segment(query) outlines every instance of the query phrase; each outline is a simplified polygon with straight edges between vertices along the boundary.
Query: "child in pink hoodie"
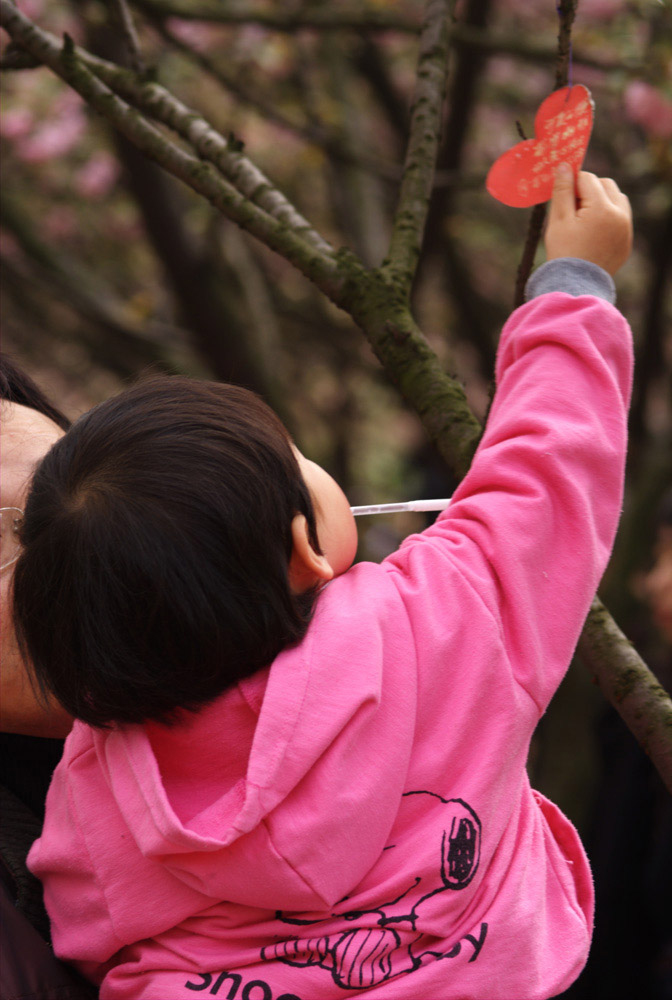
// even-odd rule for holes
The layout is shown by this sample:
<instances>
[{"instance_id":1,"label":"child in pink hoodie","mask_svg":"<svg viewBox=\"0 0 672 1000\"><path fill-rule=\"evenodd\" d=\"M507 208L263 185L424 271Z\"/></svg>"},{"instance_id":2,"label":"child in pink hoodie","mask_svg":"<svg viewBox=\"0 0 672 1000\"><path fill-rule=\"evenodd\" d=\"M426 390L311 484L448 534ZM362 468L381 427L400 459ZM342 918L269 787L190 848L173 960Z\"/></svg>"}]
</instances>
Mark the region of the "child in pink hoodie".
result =
<instances>
[{"instance_id":1,"label":"child in pink hoodie","mask_svg":"<svg viewBox=\"0 0 672 1000\"><path fill-rule=\"evenodd\" d=\"M38 468L27 505L14 594L18 626L38 678L77 719L49 792L45 827L28 860L44 884L56 952L100 983L103 1000L181 1000L199 994L235 1000L323 1000L364 995L392 1000L542 1000L567 989L585 964L592 930L593 894L589 866L575 830L555 806L530 788L525 765L531 735L565 672L612 545L621 504L631 366L630 329L613 306L613 274L630 253L630 207L614 183L581 173L576 201L572 176L558 175L546 238L548 261L530 280L529 301L512 315L501 336L494 403L471 470L436 523L379 565L353 562L357 537L347 501L332 479L295 449L275 416L243 389L178 379L150 379L81 417Z\"/></svg>"}]
</instances>

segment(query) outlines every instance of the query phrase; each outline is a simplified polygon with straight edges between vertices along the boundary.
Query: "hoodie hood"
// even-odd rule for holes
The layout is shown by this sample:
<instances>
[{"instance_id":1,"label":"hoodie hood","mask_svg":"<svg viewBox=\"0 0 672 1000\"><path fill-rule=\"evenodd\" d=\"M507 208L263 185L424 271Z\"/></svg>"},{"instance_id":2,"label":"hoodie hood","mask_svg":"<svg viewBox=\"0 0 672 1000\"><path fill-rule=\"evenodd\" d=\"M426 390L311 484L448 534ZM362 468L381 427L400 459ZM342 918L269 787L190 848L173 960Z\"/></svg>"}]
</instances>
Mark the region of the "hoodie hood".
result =
<instances>
[{"instance_id":1,"label":"hoodie hood","mask_svg":"<svg viewBox=\"0 0 672 1000\"><path fill-rule=\"evenodd\" d=\"M389 643L410 642L403 632L405 617L387 605L400 599L379 567L365 564L331 583L320 600L311 629L303 643L282 653L269 669L239 684L200 712L186 715L175 727L152 725L93 731L83 726L112 801L135 848L129 852L159 866L181 883L204 896L271 910L321 910L332 907L363 877L381 853L397 813L413 739L415 694L414 670L399 670L397 677L385 683L383 664L396 660L389 653ZM342 607L358 608L373 585L387 594L363 629L361 615L351 622L343 621ZM389 619L400 622L391 633ZM120 852L128 854L126 836Z\"/></svg>"}]
</instances>

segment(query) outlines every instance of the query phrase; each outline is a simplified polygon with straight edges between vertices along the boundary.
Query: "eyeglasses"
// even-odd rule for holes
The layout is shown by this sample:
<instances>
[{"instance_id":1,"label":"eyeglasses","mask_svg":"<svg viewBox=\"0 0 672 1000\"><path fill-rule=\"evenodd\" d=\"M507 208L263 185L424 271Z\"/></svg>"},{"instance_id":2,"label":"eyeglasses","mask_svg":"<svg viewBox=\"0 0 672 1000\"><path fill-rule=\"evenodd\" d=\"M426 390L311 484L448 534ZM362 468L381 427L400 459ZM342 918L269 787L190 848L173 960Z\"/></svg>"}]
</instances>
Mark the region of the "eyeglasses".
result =
<instances>
[{"instance_id":1,"label":"eyeglasses","mask_svg":"<svg viewBox=\"0 0 672 1000\"><path fill-rule=\"evenodd\" d=\"M0 571L13 564L18 558L20 550L19 530L24 511L16 507L5 507L0 509Z\"/></svg>"}]
</instances>

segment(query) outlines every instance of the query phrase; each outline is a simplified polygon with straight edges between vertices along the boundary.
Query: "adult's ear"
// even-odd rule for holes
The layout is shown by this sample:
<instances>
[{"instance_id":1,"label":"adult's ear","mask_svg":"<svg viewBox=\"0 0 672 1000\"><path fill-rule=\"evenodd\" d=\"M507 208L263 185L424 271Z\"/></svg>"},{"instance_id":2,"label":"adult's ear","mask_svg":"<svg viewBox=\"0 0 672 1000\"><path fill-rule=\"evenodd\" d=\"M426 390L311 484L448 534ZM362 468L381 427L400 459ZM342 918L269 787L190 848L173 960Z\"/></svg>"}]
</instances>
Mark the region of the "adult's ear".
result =
<instances>
[{"instance_id":1,"label":"adult's ear","mask_svg":"<svg viewBox=\"0 0 672 1000\"><path fill-rule=\"evenodd\" d=\"M292 521L291 528L293 545L289 565L289 580L292 591L296 593L302 593L316 585L331 580L334 575L334 571L325 556L316 552L310 541L306 517L302 514L296 514Z\"/></svg>"}]
</instances>

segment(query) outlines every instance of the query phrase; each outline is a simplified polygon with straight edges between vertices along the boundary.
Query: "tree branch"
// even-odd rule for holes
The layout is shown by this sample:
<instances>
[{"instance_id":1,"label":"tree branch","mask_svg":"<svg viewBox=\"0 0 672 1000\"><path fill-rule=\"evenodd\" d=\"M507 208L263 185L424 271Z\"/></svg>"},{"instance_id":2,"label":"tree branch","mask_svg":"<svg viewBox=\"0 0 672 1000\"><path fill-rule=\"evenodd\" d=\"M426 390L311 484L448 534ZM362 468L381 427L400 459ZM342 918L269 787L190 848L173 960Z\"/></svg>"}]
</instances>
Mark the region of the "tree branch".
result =
<instances>
[{"instance_id":1,"label":"tree branch","mask_svg":"<svg viewBox=\"0 0 672 1000\"><path fill-rule=\"evenodd\" d=\"M557 53L555 77L555 85L556 89L566 86L569 81L569 77L572 55L572 41L571 34L578 4L578 0L555 0L559 19L559 27L557 45Z\"/></svg>"},{"instance_id":2,"label":"tree branch","mask_svg":"<svg viewBox=\"0 0 672 1000\"><path fill-rule=\"evenodd\" d=\"M448 42L447 22L449 13L449 0L428 0L420 42L416 83L411 119L410 132L402 182L387 259L383 265L383 271L395 276L405 294L409 295L419 259L432 189L441 128L441 121L447 85Z\"/></svg>"},{"instance_id":3,"label":"tree branch","mask_svg":"<svg viewBox=\"0 0 672 1000\"><path fill-rule=\"evenodd\" d=\"M125 46L126 64L137 74L145 73L145 65L142 56L138 37L131 13L128 7L127 0L113 0L112 4L120 27Z\"/></svg>"},{"instance_id":4,"label":"tree branch","mask_svg":"<svg viewBox=\"0 0 672 1000\"><path fill-rule=\"evenodd\" d=\"M419 18L379 7L355 5L346 10L342 5L282 9L278 4L273 10L266 6L255 7L251 5L245 8L215 0L133 0L134 5L149 15L236 25L253 24L279 31L292 33L299 29L340 30L353 30L364 32L393 30L406 33L417 33L419 26Z\"/></svg>"},{"instance_id":5,"label":"tree branch","mask_svg":"<svg viewBox=\"0 0 672 1000\"><path fill-rule=\"evenodd\" d=\"M525 300L525 286L531 274L537 250L542 234L547 211L547 204L535 205L532 211L525 245L521 261L518 269L515 287L514 306L519 307ZM555 81L555 90L564 87L568 83L572 52L571 32L579 0L557 0L557 8L559 19L559 29L557 47Z\"/></svg>"},{"instance_id":6,"label":"tree branch","mask_svg":"<svg viewBox=\"0 0 672 1000\"><path fill-rule=\"evenodd\" d=\"M222 174L242 195L299 236L308 244L325 254L333 254L333 249L327 241L311 227L307 221L263 173L259 168L237 150L197 112L185 105L157 83L140 83L127 73L112 64L86 53L78 51L84 61L113 91L133 105L170 128L188 142L203 160L214 164Z\"/></svg>"},{"instance_id":7,"label":"tree branch","mask_svg":"<svg viewBox=\"0 0 672 1000\"><path fill-rule=\"evenodd\" d=\"M546 66L557 57L557 47L541 43L532 43L518 35L511 35L503 32L486 30L462 23L450 27L449 32L452 45L458 44L467 49L474 49L488 52L492 54L509 55L525 61ZM643 61L636 59L627 59L620 60L606 59L597 53L578 50L573 53L573 63L607 72L614 72L630 74L641 74L645 67Z\"/></svg>"},{"instance_id":8,"label":"tree branch","mask_svg":"<svg viewBox=\"0 0 672 1000\"><path fill-rule=\"evenodd\" d=\"M174 17L185 20L234 25L257 24L269 30L292 33L301 28L318 28L322 31L356 31L361 34L393 31L404 34L419 34L421 27L420 19L375 12L375 23L364 10L353 13L323 10L316 24L314 15L297 12L289 16L281 13L264 11L234 12L221 5L205 7L185 2L178 8L159 0L132 0L155 23ZM531 43L519 36L497 31L487 31L464 24L455 24L447 27L451 45L503 55L509 55L521 60L545 66L557 56L557 48L548 45ZM600 71L639 76L646 70L646 64L640 59L625 58L618 60L603 58L599 53L578 50L573 53L573 64L596 69ZM6 55L0 63L0 69L34 68L35 63L10 60Z\"/></svg>"},{"instance_id":9,"label":"tree branch","mask_svg":"<svg viewBox=\"0 0 672 1000\"><path fill-rule=\"evenodd\" d=\"M468 470L481 434L480 424L468 406L462 385L457 379L444 371L435 353L413 319L408 302L408 290L382 269L366 272L354 257L347 252L341 254L339 262L343 273L349 274L335 301L353 317L363 331L384 368L403 396L417 412L430 439L449 466L461 479Z\"/></svg>"},{"instance_id":10,"label":"tree branch","mask_svg":"<svg viewBox=\"0 0 672 1000\"><path fill-rule=\"evenodd\" d=\"M604 695L621 716L644 750L650 757L668 790L672 793L672 700L615 623L600 600L595 597L578 646L579 655L596 680Z\"/></svg>"},{"instance_id":11,"label":"tree branch","mask_svg":"<svg viewBox=\"0 0 672 1000\"><path fill-rule=\"evenodd\" d=\"M300 29L314 29L322 31L351 31L368 34L391 31L404 34L418 34L421 30L421 18L373 7L352 7L348 10L339 5L284 11L280 9L256 8L250 4L244 9L236 8L215 0L134 0L133 4L153 19L178 18L184 20L233 25L253 24L278 32L293 33ZM456 24L447 27L451 44L512 56L545 66L556 57L556 48L540 43L531 43L517 35L486 31L463 24ZM642 61L629 59L617 61L603 58L599 53L576 51L573 56L575 63L601 70L640 74L644 68Z\"/></svg>"},{"instance_id":12,"label":"tree branch","mask_svg":"<svg viewBox=\"0 0 672 1000\"><path fill-rule=\"evenodd\" d=\"M514 309L525 303L525 287L533 269L537 251L543 232L548 207L544 203L533 206L531 214L522 256L517 271L514 296Z\"/></svg>"},{"instance_id":13,"label":"tree branch","mask_svg":"<svg viewBox=\"0 0 672 1000\"><path fill-rule=\"evenodd\" d=\"M6 48L3 56L0 62L0 70L21 70L37 68L41 63L13 41L11 41Z\"/></svg>"}]
</instances>

